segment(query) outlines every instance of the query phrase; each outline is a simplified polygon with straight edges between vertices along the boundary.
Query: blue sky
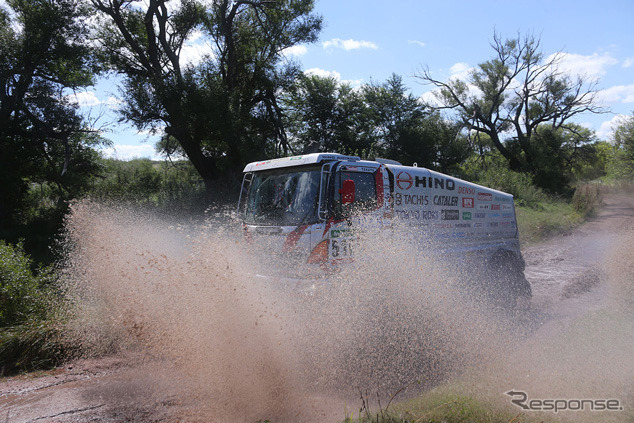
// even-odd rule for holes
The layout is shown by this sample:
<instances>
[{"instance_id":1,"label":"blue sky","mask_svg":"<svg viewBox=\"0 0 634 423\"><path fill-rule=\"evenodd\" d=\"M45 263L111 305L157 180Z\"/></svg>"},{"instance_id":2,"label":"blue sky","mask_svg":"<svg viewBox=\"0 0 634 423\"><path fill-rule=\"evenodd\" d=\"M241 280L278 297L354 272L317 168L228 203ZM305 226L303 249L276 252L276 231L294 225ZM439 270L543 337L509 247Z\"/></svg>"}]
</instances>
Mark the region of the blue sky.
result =
<instances>
[{"instance_id":1,"label":"blue sky","mask_svg":"<svg viewBox=\"0 0 634 423\"><path fill-rule=\"evenodd\" d=\"M422 85L414 76L423 66L428 67L434 77L442 80L464 73L493 56L490 44L495 30L505 39L531 33L541 38L542 51L546 56L558 52L564 53L563 66L572 73L579 73L599 79L600 99L613 112L600 115L582 115L575 121L597 131L601 139L609 137L611 124L621 115L631 115L634 109L634 0L576 1L540 0L525 1L481 0L476 2L452 0L393 0L388 2L372 0L316 0L316 12L323 15L325 26L317 43L295 48L291 53L307 72L334 76L353 85L372 82L382 83L393 73L403 76L405 85L417 96L423 95L432 88ZM158 157L152 150L156 137L138 133L132 127L113 124L104 135L114 143L116 157L124 159L135 157ZM102 124L116 119L113 109L116 105L116 81L100 81L94 90L82 94L82 109L95 115L101 111L106 114L99 120ZM198 50L205 49L205 43L198 39L191 42L187 54L195 58Z\"/></svg>"}]
</instances>

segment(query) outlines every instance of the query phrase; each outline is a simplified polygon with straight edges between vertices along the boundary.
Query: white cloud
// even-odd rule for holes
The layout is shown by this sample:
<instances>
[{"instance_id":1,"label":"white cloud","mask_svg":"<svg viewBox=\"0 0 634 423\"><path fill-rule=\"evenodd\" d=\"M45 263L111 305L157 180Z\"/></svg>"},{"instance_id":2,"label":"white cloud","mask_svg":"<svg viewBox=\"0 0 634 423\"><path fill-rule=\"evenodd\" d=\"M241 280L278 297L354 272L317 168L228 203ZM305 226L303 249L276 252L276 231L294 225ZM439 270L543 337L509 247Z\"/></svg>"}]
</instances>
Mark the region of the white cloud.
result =
<instances>
[{"instance_id":1,"label":"white cloud","mask_svg":"<svg viewBox=\"0 0 634 423\"><path fill-rule=\"evenodd\" d=\"M444 105L439 101L438 96L439 90L432 90L424 93L420 96L419 97L419 101L425 105L429 105L433 107L440 107Z\"/></svg>"},{"instance_id":2,"label":"white cloud","mask_svg":"<svg viewBox=\"0 0 634 423\"><path fill-rule=\"evenodd\" d=\"M206 57L213 55L212 49L202 36L201 31L195 31L183 45L180 54L180 58L181 64L194 66L198 64Z\"/></svg>"},{"instance_id":3,"label":"white cloud","mask_svg":"<svg viewBox=\"0 0 634 423\"><path fill-rule=\"evenodd\" d=\"M591 55L583 55L567 53L559 53L559 69L570 74L591 77L599 77L604 76L608 67L618 64L618 60L607 53L599 54L598 52ZM556 54L552 54L546 58L546 63L547 62L555 58Z\"/></svg>"},{"instance_id":4,"label":"white cloud","mask_svg":"<svg viewBox=\"0 0 634 423\"><path fill-rule=\"evenodd\" d=\"M290 47L282 51L282 55L287 56L297 56L295 57L301 56L306 54L308 50L307 46L303 45L297 45Z\"/></svg>"},{"instance_id":5,"label":"white cloud","mask_svg":"<svg viewBox=\"0 0 634 423\"><path fill-rule=\"evenodd\" d=\"M153 145L146 144L134 145L116 144L111 147L101 149L102 154L106 157L121 160L129 160L137 158L149 158L153 160L162 160L162 156L156 152Z\"/></svg>"},{"instance_id":6,"label":"white cloud","mask_svg":"<svg viewBox=\"0 0 634 423\"><path fill-rule=\"evenodd\" d=\"M83 92L78 92L68 95L67 97L71 102L76 104L80 107L90 107L95 106L101 104L101 102L95 93L91 91L81 91Z\"/></svg>"},{"instance_id":7,"label":"white cloud","mask_svg":"<svg viewBox=\"0 0 634 423\"><path fill-rule=\"evenodd\" d=\"M421 47L425 47L427 45L424 42L416 40L409 40L408 43L410 44L417 45Z\"/></svg>"},{"instance_id":8,"label":"white cloud","mask_svg":"<svg viewBox=\"0 0 634 423\"><path fill-rule=\"evenodd\" d=\"M110 108L116 108L121 106L125 103L123 101L113 96L110 96L104 103Z\"/></svg>"},{"instance_id":9,"label":"white cloud","mask_svg":"<svg viewBox=\"0 0 634 423\"><path fill-rule=\"evenodd\" d=\"M601 140L607 140L611 139L615 128L620 124L622 119L627 116L620 114L608 121L605 121L601 124L599 129L597 130L597 134Z\"/></svg>"},{"instance_id":10,"label":"white cloud","mask_svg":"<svg viewBox=\"0 0 634 423\"><path fill-rule=\"evenodd\" d=\"M599 99L606 103L634 103L634 83L629 85L619 85L615 86L599 91Z\"/></svg>"},{"instance_id":11,"label":"white cloud","mask_svg":"<svg viewBox=\"0 0 634 423\"><path fill-rule=\"evenodd\" d=\"M341 74L335 71L329 71L319 68L310 68L312 69L305 70L304 73L306 75L315 75L320 77L324 77L333 78L340 82L341 78Z\"/></svg>"},{"instance_id":12,"label":"white cloud","mask_svg":"<svg viewBox=\"0 0 634 423\"><path fill-rule=\"evenodd\" d=\"M358 88L363 84L363 80L343 80L340 73L336 71L330 71L319 68L312 68L304 71L304 75L314 75L327 78L333 78L337 81L343 84L348 84L354 89Z\"/></svg>"},{"instance_id":13,"label":"white cloud","mask_svg":"<svg viewBox=\"0 0 634 423\"><path fill-rule=\"evenodd\" d=\"M373 42L367 41L355 40L351 39L345 40L336 38L322 43L323 48L326 49L331 47L343 49L347 51L352 50L364 48L374 49L374 50L378 49L378 45Z\"/></svg>"},{"instance_id":14,"label":"white cloud","mask_svg":"<svg viewBox=\"0 0 634 423\"><path fill-rule=\"evenodd\" d=\"M623 68L629 68L633 66L634 66L634 58L629 58L625 60L624 61L622 65Z\"/></svg>"},{"instance_id":15,"label":"white cloud","mask_svg":"<svg viewBox=\"0 0 634 423\"><path fill-rule=\"evenodd\" d=\"M450 78L455 79L466 80L470 73L473 68L466 63L460 62L453 65L450 69Z\"/></svg>"}]
</instances>

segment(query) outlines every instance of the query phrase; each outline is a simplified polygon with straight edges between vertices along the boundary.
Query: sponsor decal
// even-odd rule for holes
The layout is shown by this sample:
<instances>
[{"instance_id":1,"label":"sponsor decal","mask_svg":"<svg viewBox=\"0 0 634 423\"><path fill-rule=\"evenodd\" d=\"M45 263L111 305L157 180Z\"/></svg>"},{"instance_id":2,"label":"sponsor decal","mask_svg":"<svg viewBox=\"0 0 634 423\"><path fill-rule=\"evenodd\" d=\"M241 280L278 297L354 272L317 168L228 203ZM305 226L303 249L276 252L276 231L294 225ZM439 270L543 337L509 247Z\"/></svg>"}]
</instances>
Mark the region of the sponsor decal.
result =
<instances>
[{"instance_id":1,"label":"sponsor decal","mask_svg":"<svg viewBox=\"0 0 634 423\"><path fill-rule=\"evenodd\" d=\"M500 205L498 204L492 204L491 206L491 210L500 210Z\"/></svg>"},{"instance_id":2,"label":"sponsor decal","mask_svg":"<svg viewBox=\"0 0 634 423\"><path fill-rule=\"evenodd\" d=\"M353 234L351 229L331 229L330 237L332 238L347 237L352 235Z\"/></svg>"},{"instance_id":3,"label":"sponsor decal","mask_svg":"<svg viewBox=\"0 0 634 423\"><path fill-rule=\"evenodd\" d=\"M462 215L462 219L465 220L471 220L472 218L472 213L470 212L463 212Z\"/></svg>"},{"instance_id":4,"label":"sponsor decal","mask_svg":"<svg viewBox=\"0 0 634 423\"><path fill-rule=\"evenodd\" d=\"M396 184L399 188L403 190L407 190L411 188L413 184L413 180L412 176L408 173L404 171L397 173L396 180Z\"/></svg>"},{"instance_id":5,"label":"sponsor decal","mask_svg":"<svg viewBox=\"0 0 634 423\"><path fill-rule=\"evenodd\" d=\"M474 229L475 228L479 228L484 227L484 223L482 222L477 222L473 224Z\"/></svg>"},{"instance_id":6,"label":"sponsor decal","mask_svg":"<svg viewBox=\"0 0 634 423\"><path fill-rule=\"evenodd\" d=\"M486 213L477 212L473 214L474 219L485 219L486 217Z\"/></svg>"},{"instance_id":7,"label":"sponsor decal","mask_svg":"<svg viewBox=\"0 0 634 423\"><path fill-rule=\"evenodd\" d=\"M463 232L457 232L449 233L443 232L445 233L439 233L435 234L436 239L437 238L443 239L456 238L465 238L467 233Z\"/></svg>"},{"instance_id":8,"label":"sponsor decal","mask_svg":"<svg viewBox=\"0 0 634 423\"><path fill-rule=\"evenodd\" d=\"M329 250L330 256L335 259L342 258L347 258L353 256L354 245L355 241L352 239L336 239L330 241Z\"/></svg>"},{"instance_id":9,"label":"sponsor decal","mask_svg":"<svg viewBox=\"0 0 634 423\"><path fill-rule=\"evenodd\" d=\"M450 196L439 195L435 195L433 198L433 204L439 206L448 206L453 207L458 206L458 197Z\"/></svg>"},{"instance_id":10,"label":"sponsor decal","mask_svg":"<svg viewBox=\"0 0 634 423\"><path fill-rule=\"evenodd\" d=\"M452 225L448 223L441 223L437 224L434 224L434 228L441 229L447 229L452 228Z\"/></svg>"},{"instance_id":11,"label":"sponsor decal","mask_svg":"<svg viewBox=\"0 0 634 423\"><path fill-rule=\"evenodd\" d=\"M429 197L425 195L412 195L404 194L405 204L406 205L420 205L425 206L429 204Z\"/></svg>"},{"instance_id":12,"label":"sponsor decal","mask_svg":"<svg viewBox=\"0 0 634 423\"><path fill-rule=\"evenodd\" d=\"M454 227L459 228L470 228L471 226L471 224L469 223L458 223L454 225L456 226Z\"/></svg>"},{"instance_id":13,"label":"sponsor decal","mask_svg":"<svg viewBox=\"0 0 634 423\"><path fill-rule=\"evenodd\" d=\"M495 201L500 202L511 202L511 198L507 197L503 197L495 196Z\"/></svg>"},{"instance_id":14,"label":"sponsor decal","mask_svg":"<svg viewBox=\"0 0 634 423\"><path fill-rule=\"evenodd\" d=\"M457 210L441 210L441 220L459 220L460 218L460 212Z\"/></svg>"},{"instance_id":15,"label":"sponsor decal","mask_svg":"<svg viewBox=\"0 0 634 423\"><path fill-rule=\"evenodd\" d=\"M405 210L394 210L394 212L397 218L402 219L418 219L420 211L416 210L411 211Z\"/></svg>"},{"instance_id":16,"label":"sponsor decal","mask_svg":"<svg viewBox=\"0 0 634 423\"><path fill-rule=\"evenodd\" d=\"M471 187L464 187L462 186L458 188L458 193L461 194L474 195L475 193L475 188Z\"/></svg>"},{"instance_id":17,"label":"sponsor decal","mask_svg":"<svg viewBox=\"0 0 634 423\"><path fill-rule=\"evenodd\" d=\"M446 178L430 177L420 177L416 176L414 183L416 187L430 188L451 190L455 190L455 181Z\"/></svg>"},{"instance_id":18,"label":"sponsor decal","mask_svg":"<svg viewBox=\"0 0 634 423\"><path fill-rule=\"evenodd\" d=\"M503 221L505 222L499 222L499 226L503 227L510 226L511 226L511 222L507 221Z\"/></svg>"},{"instance_id":19,"label":"sponsor decal","mask_svg":"<svg viewBox=\"0 0 634 423\"><path fill-rule=\"evenodd\" d=\"M492 201L493 199L493 195L490 193L484 193L478 192L477 197L478 200L483 201Z\"/></svg>"},{"instance_id":20,"label":"sponsor decal","mask_svg":"<svg viewBox=\"0 0 634 423\"><path fill-rule=\"evenodd\" d=\"M495 218L500 217L500 213L491 213L490 212L489 217Z\"/></svg>"},{"instance_id":21,"label":"sponsor decal","mask_svg":"<svg viewBox=\"0 0 634 423\"><path fill-rule=\"evenodd\" d=\"M477 207L478 210L490 210L490 205L488 204L479 204Z\"/></svg>"},{"instance_id":22,"label":"sponsor decal","mask_svg":"<svg viewBox=\"0 0 634 423\"><path fill-rule=\"evenodd\" d=\"M512 205L504 204L502 205L501 206L501 210L512 210L513 208L513 206Z\"/></svg>"},{"instance_id":23,"label":"sponsor decal","mask_svg":"<svg viewBox=\"0 0 634 423\"><path fill-rule=\"evenodd\" d=\"M498 227L498 222L489 222L489 227L494 228L494 227Z\"/></svg>"},{"instance_id":24,"label":"sponsor decal","mask_svg":"<svg viewBox=\"0 0 634 423\"><path fill-rule=\"evenodd\" d=\"M439 218L440 213L437 211L425 211L421 212L421 219L426 220L434 220Z\"/></svg>"},{"instance_id":25,"label":"sponsor decal","mask_svg":"<svg viewBox=\"0 0 634 423\"><path fill-rule=\"evenodd\" d=\"M465 198L462 198L462 207L465 208L474 208L474 204L475 204L474 198L467 197L463 197Z\"/></svg>"},{"instance_id":26,"label":"sponsor decal","mask_svg":"<svg viewBox=\"0 0 634 423\"><path fill-rule=\"evenodd\" d=\"M502 213L502 218L514 218L513 213L511 213L505 212L507 213Z\"/></svg>"},{"instance_id":27,"label":"sponsor decal","mask_svg":"<svg viewBox=\"0 0 634 423\"><path fill-rule=\"evenodd\" d=\"M428 220L437 220L441 214L437 211L432 211L426 210L428 211L412 210L395 210L397 217L403 219Z\"/></svg>"}]
</instances>

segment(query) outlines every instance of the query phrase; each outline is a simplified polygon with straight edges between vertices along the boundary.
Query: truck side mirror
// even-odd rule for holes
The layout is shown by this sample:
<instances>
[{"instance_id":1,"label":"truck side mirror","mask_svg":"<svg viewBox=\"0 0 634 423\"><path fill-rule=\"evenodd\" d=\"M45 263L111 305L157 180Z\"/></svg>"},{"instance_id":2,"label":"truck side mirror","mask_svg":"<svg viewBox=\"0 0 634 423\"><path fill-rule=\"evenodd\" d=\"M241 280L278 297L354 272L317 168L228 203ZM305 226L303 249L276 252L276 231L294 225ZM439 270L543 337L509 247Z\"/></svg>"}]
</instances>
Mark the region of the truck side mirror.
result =
<instances>
[{"instance_id":1,"label":"truck side mirror","mask_svg":"<svg viewBox=\"0 0 634 423\"><path fill-rule=\"evenodd\" d=\"M355 193L356 189L354 180L347 179L342 182L342 187L338 191L341 195L341 199L342 205L347 205L355 202Z\"/></svg>"}]
</instances>

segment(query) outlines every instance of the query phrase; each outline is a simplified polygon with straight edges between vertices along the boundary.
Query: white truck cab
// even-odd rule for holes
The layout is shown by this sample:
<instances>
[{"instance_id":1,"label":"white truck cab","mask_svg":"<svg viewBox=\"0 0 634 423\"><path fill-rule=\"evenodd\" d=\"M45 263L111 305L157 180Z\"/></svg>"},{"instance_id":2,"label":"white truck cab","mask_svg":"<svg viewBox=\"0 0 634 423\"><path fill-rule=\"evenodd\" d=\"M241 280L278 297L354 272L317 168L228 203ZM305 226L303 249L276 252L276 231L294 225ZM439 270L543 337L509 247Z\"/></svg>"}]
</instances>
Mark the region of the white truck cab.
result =
<instances>
[{"instance_id":1,"label":"white truck cab","mask_svg":"<svg viewBox=\"0 0 634 423\"><path fill-rule=\"evenodd\" d=\"M252 243L265 245L271 255L283 254L305 264L329 268L353 259L355 247L354 226L362 217L366 230L370 221L379 230L397 223L411 228L412 238L431 240L447 254L475 257L494 278L504 275L505 283L496 285L496 290L503 290L507 300L531 296L530 286L524 277L524 262L521 255L513 199L512 195L423 168L406 166L392 160L378 159L374 161L362 160L358 157L331 153L316 153L250 163L245 167L238 212L243 222L244 235Z\"/></svg>"}]
</instances>

